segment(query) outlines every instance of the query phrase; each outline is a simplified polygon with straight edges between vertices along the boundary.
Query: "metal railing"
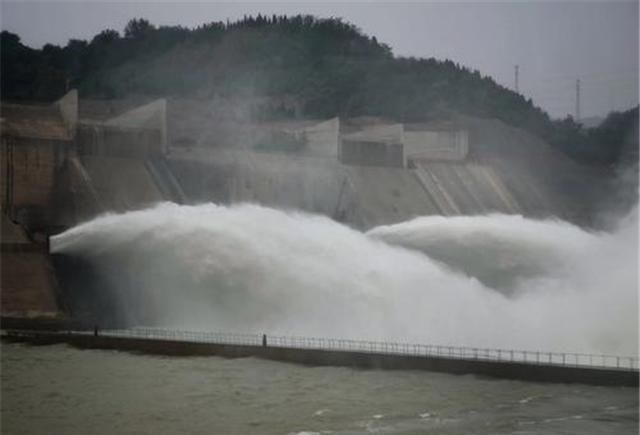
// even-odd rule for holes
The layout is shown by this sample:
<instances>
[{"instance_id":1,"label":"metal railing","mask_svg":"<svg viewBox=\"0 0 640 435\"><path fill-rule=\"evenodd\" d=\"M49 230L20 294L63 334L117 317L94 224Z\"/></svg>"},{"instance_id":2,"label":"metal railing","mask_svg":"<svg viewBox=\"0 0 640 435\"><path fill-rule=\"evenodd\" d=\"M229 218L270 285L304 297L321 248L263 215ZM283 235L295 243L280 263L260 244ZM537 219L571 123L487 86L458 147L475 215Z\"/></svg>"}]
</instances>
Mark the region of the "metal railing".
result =
<instances>
[{"instance_id":1,"label":"metal railing","mask_svg":"<svg viewBox=\"0 0 640 435\"><path fill-rule=\"evenodd\" d=\"M119 330L101 330L97 333L102 336L129 338L136 338L217 344L260 346L305 349L352 352L391 355L398 355L501 362L507 362L575 367L602 368L628 370L638 370L639 361L637 356L623 356L599 354L547 352L539 351L483 348L373 341L327 338L228 333L175 330L152 328L136 328ZM94 331L69 331L68 334L93 335Z\"/></svg>"}]
</instances>

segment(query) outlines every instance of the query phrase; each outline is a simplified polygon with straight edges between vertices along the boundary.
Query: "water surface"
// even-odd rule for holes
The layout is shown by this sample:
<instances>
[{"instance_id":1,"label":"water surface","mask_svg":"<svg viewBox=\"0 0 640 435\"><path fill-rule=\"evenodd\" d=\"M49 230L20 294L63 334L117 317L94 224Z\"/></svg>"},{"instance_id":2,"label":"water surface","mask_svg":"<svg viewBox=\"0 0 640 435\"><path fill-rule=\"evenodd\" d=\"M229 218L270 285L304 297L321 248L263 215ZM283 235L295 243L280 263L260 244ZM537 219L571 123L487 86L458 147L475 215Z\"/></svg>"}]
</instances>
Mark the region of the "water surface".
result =
<instances>
[{"instance_id":1,"label":"water surface","mask_svg":"<svg viewBox=\"0 0 640 435\"><path fill-rule=\"evenodd\" d=\"M308 367L253 358L227 359L216 357L162 357L101 350L77 350L66 345L40 346L2 343L2 434L152 434L169 433L192 434L296 434L304 433L359 434L365 433L402 434L436 433L443 434L491 433L496 434L638 434L638 389L530 383L413 371L388 371L325 367Z\"/></svg>"}]
</instances>

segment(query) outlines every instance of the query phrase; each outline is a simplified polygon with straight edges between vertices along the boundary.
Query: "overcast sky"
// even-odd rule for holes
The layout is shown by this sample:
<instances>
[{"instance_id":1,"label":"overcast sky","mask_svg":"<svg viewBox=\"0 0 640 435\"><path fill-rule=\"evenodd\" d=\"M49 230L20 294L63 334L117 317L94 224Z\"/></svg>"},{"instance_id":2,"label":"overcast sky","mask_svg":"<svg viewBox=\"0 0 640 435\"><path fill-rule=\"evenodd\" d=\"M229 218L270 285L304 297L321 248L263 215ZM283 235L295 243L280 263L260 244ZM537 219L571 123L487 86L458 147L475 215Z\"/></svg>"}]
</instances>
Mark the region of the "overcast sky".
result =
<instances>
[{"instance_id":1,"label":"overcast sky","mask_svg":"<svg viewBox=\"0 0 640 435\"><path fill-rule=\"evenodd\" d=\"M340 17L355 24L365 32L390 45L395 55L449 59L489 75L505 86L514 88L514 65L520 65L520 91L554 116L562 116L575 112L576 79L581 79L581 113L583 117L601 116L614 109L625 109L638 104L638 1L611 0L589 1L535 1L413 2L409 3L387 2L293 2L285 3L263 2L254 3L186 2L114 1L63 2L56 0L42 2L1 0L2 29L18 33L26 45L39 48L45 43L66 44L69 38L89 39L102 29L111 28L121 31L129 19L142 16L155 24L193 26L207 22L241 18L245 14L288 14L307 13L323 17Z\"/></svg>"}]
</instances>

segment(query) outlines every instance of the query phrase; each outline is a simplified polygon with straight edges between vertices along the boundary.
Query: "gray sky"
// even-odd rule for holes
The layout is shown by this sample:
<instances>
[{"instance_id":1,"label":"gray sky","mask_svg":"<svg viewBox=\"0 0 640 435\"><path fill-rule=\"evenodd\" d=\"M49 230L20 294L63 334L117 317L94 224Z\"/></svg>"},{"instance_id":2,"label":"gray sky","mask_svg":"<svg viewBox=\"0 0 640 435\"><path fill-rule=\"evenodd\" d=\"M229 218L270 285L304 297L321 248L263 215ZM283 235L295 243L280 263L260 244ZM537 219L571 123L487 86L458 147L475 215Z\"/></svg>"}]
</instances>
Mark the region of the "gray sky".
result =
<instances>
[{"instance_id":1,"label":"gray sky","mask_svg":"<svg viewBox=\"0 0 640 435\"><path fill-rule=\"evenodd\" d=\"M240 18L245 14L288 14L307 13L323 17L341 17L388 44L396 55L449 59L493 77L498 83L514 88L514 64L520 67L520 91L554 116L562 116L575 111L576 78L581 80L581 113L583 117L602 115L614 109L625 109L638 104L638 2L618 0L584 1L528 1L524 0L459 2L354 2L224 3L207 1L191 2L111 1L64 2L55 0L42 2L1 0L2 28L19 34L26 45L40 47L47 42L64 45L69 38L89 39L102 29L111 28L121 31L130 18L143 17L156 24L195 26L206 22Z\"/></svg>"}]
</instances>

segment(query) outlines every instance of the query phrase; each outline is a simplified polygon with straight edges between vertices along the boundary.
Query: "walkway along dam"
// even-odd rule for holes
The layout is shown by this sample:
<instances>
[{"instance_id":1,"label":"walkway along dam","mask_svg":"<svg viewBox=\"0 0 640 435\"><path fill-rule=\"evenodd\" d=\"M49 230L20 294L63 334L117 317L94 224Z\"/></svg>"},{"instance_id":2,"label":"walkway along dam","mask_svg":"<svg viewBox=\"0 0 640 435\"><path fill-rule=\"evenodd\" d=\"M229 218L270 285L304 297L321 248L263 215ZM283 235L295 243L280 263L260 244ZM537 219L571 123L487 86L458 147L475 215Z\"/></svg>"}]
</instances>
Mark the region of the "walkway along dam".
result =
<instances>
[{"instance_id":1,"label":"walkway along dam","mask_svg":"<svg viewBox=\"0 0 640 435\"><path fill-rule=\"evenodd\" d=\"M574 354L497 349L475 348L321 338L269 336L258 334L236 334L139 328L124 330L107 330L101 331L96 328L92 331L43 331L3 330L2 340L30 343L36 345L48 345L64 343L83 349L104 349L173 356L218 356L232 358L256 357L278 361L317 366L340 366L373 369L421 370L455 374L471 374L490 377L539 382L576 383L592 385L639 387L638 358L606 355Z\"/></svg>"}]
</instances>

